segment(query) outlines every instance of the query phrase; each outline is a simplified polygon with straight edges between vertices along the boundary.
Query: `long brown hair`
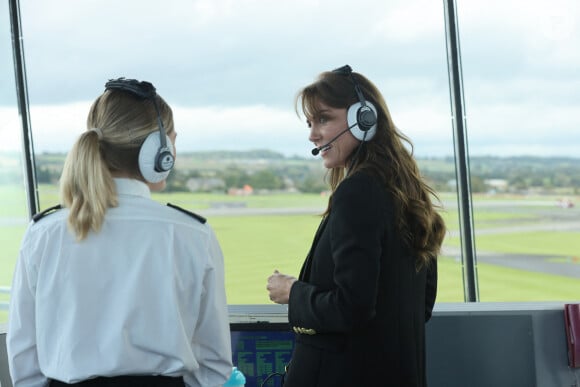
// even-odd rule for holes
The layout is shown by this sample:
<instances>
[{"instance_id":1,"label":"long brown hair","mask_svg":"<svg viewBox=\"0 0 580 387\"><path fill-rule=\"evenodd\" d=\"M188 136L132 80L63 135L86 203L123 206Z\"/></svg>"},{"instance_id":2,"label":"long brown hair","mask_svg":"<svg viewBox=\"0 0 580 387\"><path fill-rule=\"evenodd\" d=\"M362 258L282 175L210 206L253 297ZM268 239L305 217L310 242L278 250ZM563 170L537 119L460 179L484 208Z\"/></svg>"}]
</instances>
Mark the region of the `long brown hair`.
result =
<instances>
[{"instance_id":1,"label":"long brown hair","mask_svg":"<svg viewBox=\"0 0 580 387\"><path fill-rule=\"evenodd\" d=\"M84 239L90 231L98 232L102 225L107 209L119 205L113 177L117 173L144 181L138 166L138 156L141 145L149 134L158 130L157 113L153 101L149 99L140 99L125 92L113 90L107 90L94 101L90 109L87 120L87 130L81 134L66 157L60 181L60 188L62 204L70 209L68 220L68 226L75 234L78 240ZM159 95L155 96L167 133L171 133L174 129L172 110Z\"/></svg>"},{"instance_id":2,"label":"long brown hair","mask_svg":"<svg viewBox=\"0 0 580 387\"><path fill-rule=\"evenodd\" d=\"M336 108L345 109L358 101L351 75L359 85L366 100L377 108L377 129L373 138L363 144L349 156L347 163L348 167L336 167L329 170L327 176L333 193L343 180L357 171L366 170L379 177L393 197L397 220L397 229L404 243L416 253L416 265L418 269L426 265L438 256L446 231L445 225L431 198L438 200L436 193L425 181L421 175L416 161L413 156L413 145L409 138L399 131L394 124L385 101L377 87L361 74L353 72L350 76L339 72L322 72L316 81L300 90L296 98L296 110L298 114L303 113L309 120L318 115L320 103ZM325 213L331 211L332 195Z\"/></svg>"}]
</instances>

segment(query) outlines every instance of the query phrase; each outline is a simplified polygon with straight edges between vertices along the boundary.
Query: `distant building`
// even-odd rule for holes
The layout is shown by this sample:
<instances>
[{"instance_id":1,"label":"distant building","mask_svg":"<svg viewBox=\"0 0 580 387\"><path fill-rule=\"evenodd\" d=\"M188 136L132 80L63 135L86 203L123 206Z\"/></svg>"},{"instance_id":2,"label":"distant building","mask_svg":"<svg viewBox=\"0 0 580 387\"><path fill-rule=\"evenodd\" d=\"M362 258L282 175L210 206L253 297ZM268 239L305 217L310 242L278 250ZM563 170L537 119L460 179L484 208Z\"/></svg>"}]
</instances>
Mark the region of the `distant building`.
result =
<instances>
[{"instance_id":1,"label":"distant building","mask_svg":"<svg viewBox=\"0 0 580 387\"><path fill-rule=\"evenodd\" d=\"M508 187L508 181L505 179L486 179L485 178L484 183L491 190L493 190L499 192L503 192L507 191Z\"/></svg>"},{"instance_id":2,"label":"distant building","mask_svg":"<svg viewBox=\"0 0 580 387\"><path fill-rule=\"evenodd\" d=\"M508 191L509 187L509 182L505 179L486 179L482 181L488 192L496 193L497 192L504 192ZM457 182L455 179L447 180L447 187L452 190L455 190L457 186ZM475 182L481 182L481 180L476 178ZM474 181L472 178L472 185L473 187Z\"/></svg>"},{"instance_id":3,"label":"distant building","mask_svg":"<svg viewBox=\"0 0 580 387\"><path fill-rule=\"evenodd\" d=\"M188 179L186 183L186 187L192 192L208 192L221 191L225 190L225 180L218 178L205 178L192 178Z\"/></svg>"},{"instance_id":4,"label":"distant building","mask_svg":"<svg viewBox=\"0 0 580 387\"><path fill-rule=\"evenodd\" d=\"M251 185L246 184L243 188L230 188L228 191L228 195L237 196L245 196L252 195L254 191L253 187L249 186Z\"/></svg>"}]
</instances>

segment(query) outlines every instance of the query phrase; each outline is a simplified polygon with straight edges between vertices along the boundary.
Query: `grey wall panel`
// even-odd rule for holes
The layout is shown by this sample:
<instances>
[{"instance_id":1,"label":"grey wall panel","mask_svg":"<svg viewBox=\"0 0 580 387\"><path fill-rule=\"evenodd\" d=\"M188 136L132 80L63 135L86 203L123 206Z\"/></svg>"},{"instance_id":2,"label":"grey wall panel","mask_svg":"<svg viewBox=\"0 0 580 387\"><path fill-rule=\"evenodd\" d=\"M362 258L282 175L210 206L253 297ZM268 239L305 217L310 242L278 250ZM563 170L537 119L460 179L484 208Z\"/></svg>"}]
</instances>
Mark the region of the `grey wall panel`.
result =
<instances>
[{"instance_id":1,"label":"grey wall panel","mask_svg":"<svg viewBox=\"0 0 580 387\"><path fill-rule=\"evenodd\" d=\"M563 303L461 303L457 304L436 304L432 320L427 324L427 360L429 387L504 387L543 387L580 386L580 370L569 368L563 314ZM230 310L231 323L250 323L287 322L286 308L278 305L231 305ZM12 387L9 377L5 344L6 325L0 324L0 387Z\"/></svg>"},{"instance_id":2,"label":"grey wall panel","mask_svg":"<svg viewBox=\"0 0 580 387\"><path fill-rule=\"evenodd\" d=\"M532 317L528 315L516 316L456 316L436 316L427 326L427 374L430 387L491 387L536 386L532 321Z\"/></svg>"}]
</instances>

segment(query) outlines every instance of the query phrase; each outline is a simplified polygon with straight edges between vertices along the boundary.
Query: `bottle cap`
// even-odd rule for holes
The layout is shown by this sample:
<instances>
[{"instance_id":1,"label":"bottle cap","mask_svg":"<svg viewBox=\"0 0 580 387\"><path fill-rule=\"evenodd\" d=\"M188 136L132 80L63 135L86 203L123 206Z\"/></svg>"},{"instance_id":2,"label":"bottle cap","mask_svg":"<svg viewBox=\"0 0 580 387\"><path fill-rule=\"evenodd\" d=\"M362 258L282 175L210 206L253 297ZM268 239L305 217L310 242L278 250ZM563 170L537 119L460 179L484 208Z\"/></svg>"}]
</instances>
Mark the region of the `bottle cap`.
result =
<instances>
[{"instance_id":1,"label":"bottle cap","mask_svg":"<svg viewBox=\"0 0 580 387\"><path fill-rule=\"evenodd\" d=\"M232 372L229 379L228 380L223 386L224 387L242 387L245 385L246 381L245 377L241 371L236 368L238 367L232 367Z\"/></svg>"}]
</instances>

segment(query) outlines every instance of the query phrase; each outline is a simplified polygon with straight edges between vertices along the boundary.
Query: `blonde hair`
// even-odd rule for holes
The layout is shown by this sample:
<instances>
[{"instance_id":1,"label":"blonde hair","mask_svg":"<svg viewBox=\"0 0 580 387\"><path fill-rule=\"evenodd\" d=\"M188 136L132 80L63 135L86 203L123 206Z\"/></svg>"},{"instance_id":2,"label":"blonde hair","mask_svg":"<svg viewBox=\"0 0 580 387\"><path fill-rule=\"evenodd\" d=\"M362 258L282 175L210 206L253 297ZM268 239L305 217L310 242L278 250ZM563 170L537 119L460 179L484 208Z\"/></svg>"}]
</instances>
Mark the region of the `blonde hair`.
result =
<instances>
[{"instance_id":1,"label":"blonde hair","mask_svg":"<svg viewBox=\"0 0 580 387\"><path fill-rule=\"evenodd\" d=\"M92 103L87 120L87 131L81 134L66 157L60 181L60 191L62 204L70 209L67 223L72 232L76 235L77 240L84 240L90 231L97 232L101 229L107 209L118 205L118 199L113 178L114 173L145 181L139 170L138 159L140 147L149 134L159 130L155 106L152 99L142 99L123 91L107 90ZM174 129L172 110L158 94L156 100L167 133L171 133Z\"/></svg>"},{"instance_id":2,"label":"blonde hair","mask_svg":"<svg viewBox=\"0 0 580 387\"><path fill-rule=\"evenodd\" d=\"M431 198L437 199L436 193L423 179L412 153L412 142L395 127L385 101L377 87L361 74L351 73L361 87L364 97L377 108L377 128L375 136L347 158L347 164L352 168L340 167L332 168L328 173L330 187L333 193L343 180L358 170L370 171L373 175L378 176L392 196L395 204L397 230L404 243L415 253L417 270L427 265L438 256L446 231L443 219L436 210ZM296 112L301 111L309 119L316 119L320 114L319 110L321 102L334 108L345 109L358 101L352 80L343 74L335 72L323 72L315 82L300 90L296 98ZM332 202L331 195L325 214L330 213ZM405 143L409 145L411 151L405 147Z\"/></svg>"}]
</instances>

